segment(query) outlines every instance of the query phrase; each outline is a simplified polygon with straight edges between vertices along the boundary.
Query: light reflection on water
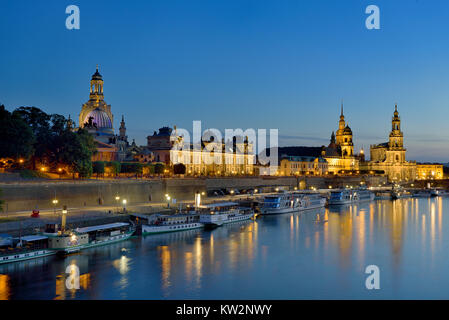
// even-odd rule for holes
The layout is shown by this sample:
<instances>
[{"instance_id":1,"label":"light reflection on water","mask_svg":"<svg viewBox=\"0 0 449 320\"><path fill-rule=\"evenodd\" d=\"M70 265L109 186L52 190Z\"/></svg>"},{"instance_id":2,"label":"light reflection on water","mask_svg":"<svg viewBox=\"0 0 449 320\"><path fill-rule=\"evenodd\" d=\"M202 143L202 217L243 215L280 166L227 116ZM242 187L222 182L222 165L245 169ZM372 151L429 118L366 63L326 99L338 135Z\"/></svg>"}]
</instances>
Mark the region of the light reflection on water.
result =
<instances>
[{"instance_id":1,"label":"light reflection on water","mask_svg":"<svg viewBox=\"0 0 449 320\"><path fill-rule=\"evenodd\" d=\"M135 238L121 243L91 249L65 258L51 257L0 266L0 299L283 299L326 298L449 298L447 269L449 265L449 220L442 217L449 209L449 199L439 197L430 199L406 199L391 201L384 200L358 205L335 207L301 213L262 217L254 221L241 222L211 230L197 230ZM365 267L371 264L379 265L381 275L381 290L365 290ZM66 288L66 267L76 265L80 271L80 290Z\"/></svg>"}]
</instances>

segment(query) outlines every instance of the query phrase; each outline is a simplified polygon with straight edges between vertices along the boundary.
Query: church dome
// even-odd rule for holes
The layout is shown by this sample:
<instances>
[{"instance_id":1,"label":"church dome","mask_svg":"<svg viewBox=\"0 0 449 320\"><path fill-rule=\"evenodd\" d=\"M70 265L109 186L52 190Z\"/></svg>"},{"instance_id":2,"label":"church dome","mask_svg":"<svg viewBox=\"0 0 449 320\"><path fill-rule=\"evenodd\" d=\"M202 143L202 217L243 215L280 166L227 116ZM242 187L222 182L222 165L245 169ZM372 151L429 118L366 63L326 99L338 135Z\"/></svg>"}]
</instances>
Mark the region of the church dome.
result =
<instances>
[{"instance_id":1,"label":"church dome","mask_svg":"<svg viewBox=\"0 0 449 320\"><path fill-rule=\"evenodd\" d=\"M99 73L98 68L97 66L96 72L92 75L92 80L103 80L102 77L103 76Z\"/></svg>"},{"instance_id":2,"label":"church dome","mask_svg":"<svg viewBox=\"0 0 449 320\"><path fill-rule=\"evenodd\" d=\"M343 134L351 134L352 136L352 131L350 127L348 126L346 126L343 131Z\"/></svg>"},{"instance_id":3,"label":"church dome","mask_svg":"<svg viewBox=\"0 0 449 320\"><path fill-rule=\"evenodd\" d=\"M98 108L97 108L92 111L86 116L85 123L89 121L89 118L93 117L92 122L97 125L95 126L99 129L103 128L112 129L112 122L107 113L104 111Z\"/></svg>"}]
</instances>

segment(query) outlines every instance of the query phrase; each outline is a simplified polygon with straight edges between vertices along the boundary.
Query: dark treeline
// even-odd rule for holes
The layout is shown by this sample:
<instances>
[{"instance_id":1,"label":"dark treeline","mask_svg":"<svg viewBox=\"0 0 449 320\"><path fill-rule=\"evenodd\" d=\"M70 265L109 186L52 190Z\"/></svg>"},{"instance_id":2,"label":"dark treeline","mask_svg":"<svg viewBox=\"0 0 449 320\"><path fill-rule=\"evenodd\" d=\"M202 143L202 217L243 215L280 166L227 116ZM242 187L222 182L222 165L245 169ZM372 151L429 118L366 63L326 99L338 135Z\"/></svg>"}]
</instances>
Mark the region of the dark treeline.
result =
<instances>
[{"instance_id":1,"label":"dark treeline","mask_svg":"<svg viewBox=\"0 0 449 320\"><path fill-rule=\"evenodd\" d=\"M60 171L63 167L65 172L82 177L90 177L92 173L92 156L97 150L92 136L84 129L73 130L70 121L60 114L48 114L36 107L21 107L11 112L7 111L4 105L0 105L0 159L4 160L2 166L10 168L27 168L33 170L37 170L48 167L48 171Z\"/></svg>"}]
</instances>

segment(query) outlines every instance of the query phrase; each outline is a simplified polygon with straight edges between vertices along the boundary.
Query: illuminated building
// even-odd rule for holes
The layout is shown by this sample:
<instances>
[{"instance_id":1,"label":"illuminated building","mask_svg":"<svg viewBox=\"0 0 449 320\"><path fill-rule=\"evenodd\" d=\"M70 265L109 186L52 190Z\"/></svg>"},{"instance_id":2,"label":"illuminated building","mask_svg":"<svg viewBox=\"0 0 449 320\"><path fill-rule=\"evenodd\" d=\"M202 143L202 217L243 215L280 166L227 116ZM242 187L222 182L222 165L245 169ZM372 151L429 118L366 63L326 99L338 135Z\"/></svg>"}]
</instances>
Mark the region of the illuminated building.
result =
<instances>
[{"instance_id":1,"label":"illuminated building","mask_svg":"<svg viewBox=\"0 0 449 320\"><path fill-rule=\"evenodd\" d=\"M294 175L325 175L328 171L328 164L326 160L320 157L294 156L281 156L280 164L280 168L278 174L287 176Z\"/></svg>"},{"instance_id":2,"label":"illuminated building","mask_svg":"<svg viewBox=\"0 0 449 320\"><path fill-rule=\"evenodd\" d=\"M416 175L416 163L406 161L406 150L403 144L403 133L401 130L401 122L397 108L396 104L392 120L392 129L389 135L389 141L387 142L375 145L371 145L370 150L370 162L364 162L360 169L369 170L374 170L383 171L390 181L396 182L413 181Z\"/></svg>"},{"instance_id":3,"label":"illuminated building","mask_svg":"<svg viewBox=\"0 0 449 320\"><path fill-rule=\"evenodd\" d=\"M430 163L417 163L416 166L416 180L432 180L443 179L443 166L442 164Z\"/></svg>"},{"instance_id":4,"label":"illuminated building","mask_svg":"<svg viewBox=\"0 0 449 320\"><path fill-rule=\"evenodd\" d=\"M121 121L118 135L114 134L113 120L114 118L111 110L111 106L106 103L104 99L104 82L101 74L99 74L98 65L96 71L92 76L90 83L90 92L89 99L82 107L79 117L79 127L88 131L94 138L97 148L97 152L92 159L94 161L124 161L128 156L130 146L127 139L125 122L123 115Z\"/></svg>"},{"instance_id":5,"label":"illuminated building","mask_svg":"<svg viewBox=\"0 0 449 320\"><path fill-rule=\"evenodd\" d=\"M346 124L343 112L343 104L341 107L341 113L339 123L339 127L335 135L333 131L332 133L330 143L328 147L324 147L322 153L323 158L328 162L328 171L331 173L336 174L359 170L359 157L354 154L353 134L351 128Z\"/></svg>"},{"instance_id":6,"label":"illuminated building","mask_svg":"<svg viewBox=\"0 0 449 320\"><path fill-rule=\"evenodd\" d=\"M255 174L254 169L255 156L253 153L253 145L247 141L239 141L235 137L233 142L227 143L223 141L216 142L212 139L209 141L201 141L201 147L196 150L192 144L188 144L189 148L185 149L180 147L185 145L182 137L176 134L176 126L174 135L172 135L173 129L168 127L163 127L152 135L147 137L148 143L147 147L154 155L155 162L162 162L171 167L176 164L181 163L186 166L186 175L216 175L220 176L241 175L251 175Z\"/></svg>"}]
</instances>

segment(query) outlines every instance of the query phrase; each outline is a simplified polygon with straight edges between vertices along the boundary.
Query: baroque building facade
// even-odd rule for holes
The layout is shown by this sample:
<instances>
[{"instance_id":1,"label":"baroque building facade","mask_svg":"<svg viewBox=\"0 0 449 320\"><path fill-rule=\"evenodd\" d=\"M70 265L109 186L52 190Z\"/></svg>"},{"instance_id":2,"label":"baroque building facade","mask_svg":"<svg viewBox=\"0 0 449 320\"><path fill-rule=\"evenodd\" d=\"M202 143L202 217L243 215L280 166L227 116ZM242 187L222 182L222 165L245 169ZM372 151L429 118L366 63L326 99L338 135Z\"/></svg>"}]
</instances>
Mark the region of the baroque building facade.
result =
<instances>
[{"instance_id":1,"label":"baroque building facade","mask_svg":"<svg viewBox=\"0 0 449 320\"><path fill-rule=\"evenodd\" d=\"M79 117L79 127L88 131L93 137L97 147L97 153L93 156L92 161L123 161L127 159L131 146L128 142L128 138L126 134L126 128L124 116L122 116L118 135L115 134L113 124L114 117L111 110L111 105L108 105L104 99L104 81L99 71L97 65L96 71L92 76L90 83L90 89L89 100L83 104Z\"/></svg>"},{"instance_id":2,"label":"baroque building facade","mask_svg":"<svg viewBox=\"0 0 449 320\"><path fill-rule=\"evenodd\" d=\"M413 181L416 177L416 162L411 162L406 160L406 148L404 148L403 133L401 130L401 119L400 119L396 104L392 119L392 129L389 135L389 141L384 143L376 144L370 146L370 161L362 164L361 169L373 171L383 171L390 182L402 182Z\"/></svg>"},{"instance_id":3,"label":"baroque building facade","mask_svg":"<svg viewBox=\"0 0 449 320\"><path fill-rule=\"evenodd\" d=\"M184 137L177 134L176 128L163 127L159 129L159 133L155 131L153 135L146 138L148 142L147 147L154 155L155 162L162 162L171 167L182 162L186 167L186 175L210 175L221 176L244 175L254 175L255 156L252 144L245 139L238 139L234 138L234 141L226 143L223 141L215 141L211 139L208 141L201 140L201 145L196 148L190 143L184 141Z\"/></svg>"},{"instance_id":4,"label":"baroque building facade","mask_svg":"<svg viewBox=\"0 0 449 320\"><path fill-rule=\"evenodd\" d=\"M323 148L322 157L328 162L328 172L334 174L343 174L346 172L351 172L359 169L359 165L360 161L359 157L354 154L353 134L351 128L346 123L343 111L343 105L341 105L341 112L337 133L332 132L329 146Z\"/></svg>"}]
</instances>

